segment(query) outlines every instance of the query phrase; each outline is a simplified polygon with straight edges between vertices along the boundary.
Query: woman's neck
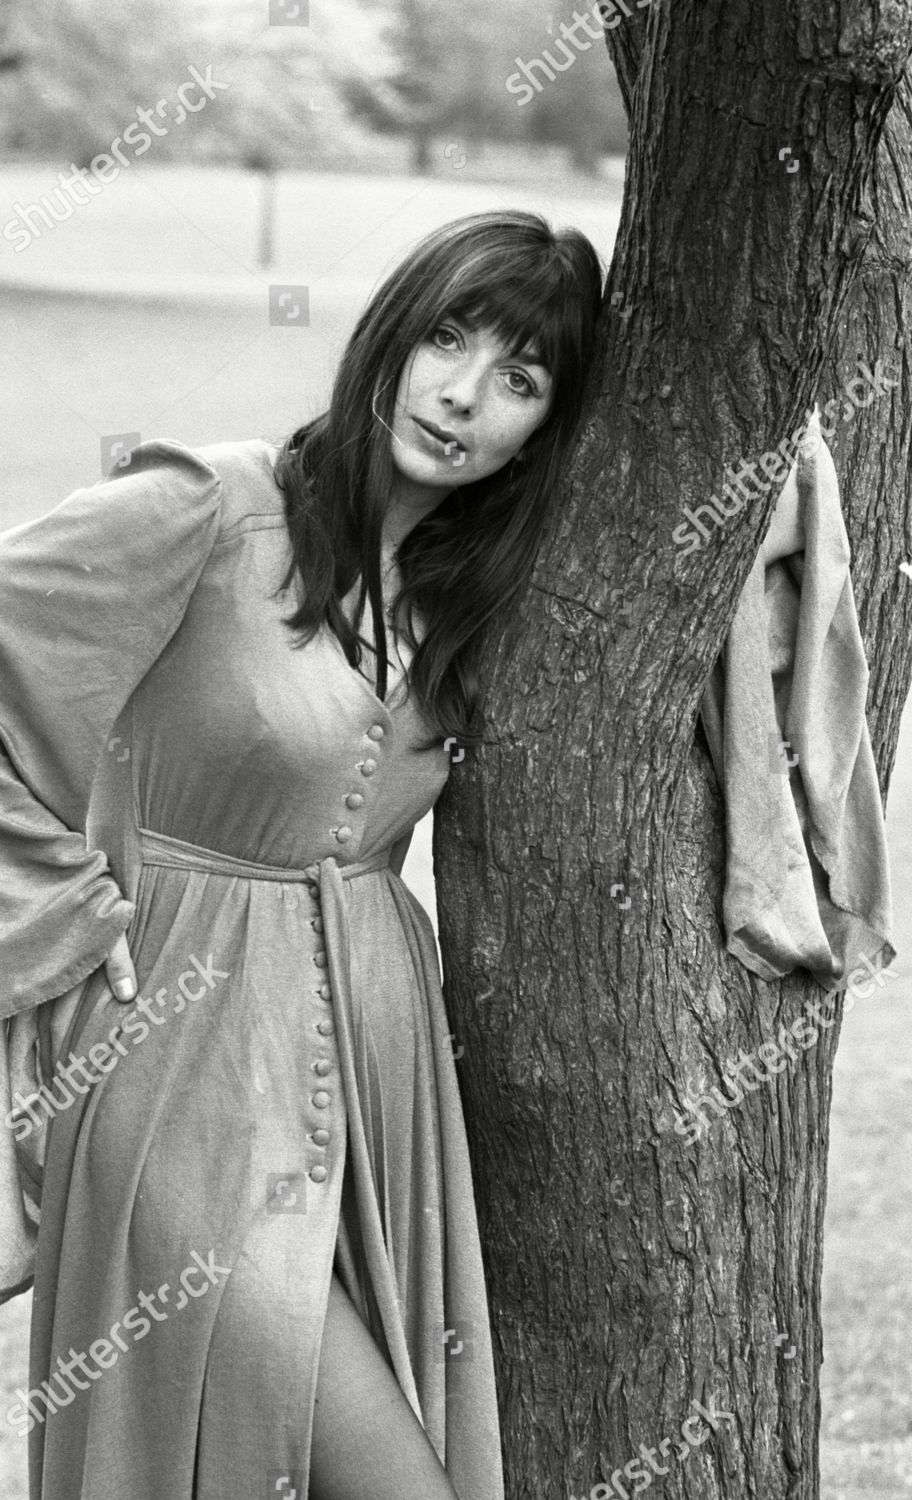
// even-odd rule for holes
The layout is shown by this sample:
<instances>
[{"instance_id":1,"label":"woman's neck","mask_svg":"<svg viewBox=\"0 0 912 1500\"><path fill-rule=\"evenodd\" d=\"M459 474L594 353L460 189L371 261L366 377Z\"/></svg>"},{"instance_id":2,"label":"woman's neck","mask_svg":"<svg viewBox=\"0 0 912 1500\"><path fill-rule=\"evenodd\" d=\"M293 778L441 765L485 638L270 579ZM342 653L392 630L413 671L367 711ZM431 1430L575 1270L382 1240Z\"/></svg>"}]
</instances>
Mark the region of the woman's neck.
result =
<instances>
[{"instance_id":1,"label":"woman's neck","mask_svg":"<svg viewBox=\"0 0 912 1500\"><path fill-rule=\"evenodd\" d=\"M381 548L385 563L389 563L398 547L407 535L429 514L441 505L451 491L435 487L412 484L400 476L399 482L394 489L392 501L383 522Z\"/></svg>"}]
</instances>

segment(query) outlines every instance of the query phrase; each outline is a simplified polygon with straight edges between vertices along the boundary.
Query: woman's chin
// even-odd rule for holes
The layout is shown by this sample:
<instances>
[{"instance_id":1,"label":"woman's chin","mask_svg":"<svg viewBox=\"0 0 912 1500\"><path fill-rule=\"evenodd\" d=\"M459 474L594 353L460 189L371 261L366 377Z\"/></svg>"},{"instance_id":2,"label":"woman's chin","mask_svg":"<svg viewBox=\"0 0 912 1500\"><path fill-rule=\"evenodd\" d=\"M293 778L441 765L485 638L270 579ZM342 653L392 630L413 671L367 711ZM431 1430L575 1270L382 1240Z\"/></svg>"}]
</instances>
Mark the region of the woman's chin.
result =
<instances>
[{"instance_id":1,"label":"woman's chin","mask_svg":"<svg viewBox=\"0 0 912 1500\"><path fill-rule=\"evenodd\" d=\"M394 459L394 465L399 477L411 486L443 491L450 489L454 484L459 482L459 471L451 469L446 459L434 460L423 454L397 453Z\"/></svg>"},{"instance_id":2,"label":"woman's chin","mask_svg":"<svg viewBox=\"0 0 912 1500\"><path fill-rule=\"evenodd\" d=\"M437 457L408 448L403 451L394 444L394 465L399 475L413 485L437 489L445 491L485 476L478 471L474 455L462 449L449 454L442 453Z\"/></svg>"}]
</instances>

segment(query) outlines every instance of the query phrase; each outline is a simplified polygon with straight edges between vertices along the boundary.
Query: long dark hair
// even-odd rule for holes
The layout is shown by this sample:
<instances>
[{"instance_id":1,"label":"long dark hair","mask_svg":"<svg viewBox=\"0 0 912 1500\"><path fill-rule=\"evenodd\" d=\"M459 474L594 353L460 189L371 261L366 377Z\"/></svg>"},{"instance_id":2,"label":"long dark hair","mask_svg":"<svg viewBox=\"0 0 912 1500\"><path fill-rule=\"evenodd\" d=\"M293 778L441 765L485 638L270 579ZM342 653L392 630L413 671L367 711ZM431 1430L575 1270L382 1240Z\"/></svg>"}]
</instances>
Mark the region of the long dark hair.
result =
<instances>
[{"instance_id":1,"label":"long dark hair","mask_svg":"<svg viewBox=\"0 0 912 1500\"><path fill-rule=\"evenodd\" d=\"M357 324L341 361L328 410L287 438L275 464L275 478L284 495L293 559L281 587L286 590L298 574L303 585L300 606L285 622L307 644L325 620L338 637L350 665L359 670L366 641L347 620L340 603L361 576L356 621L369 595L377 650L376 697L385 700L388 659L380 571L382 527L395 482L390 433L400 376L413 350L448 316L493 333L513 352L533 345L554 380L550 415L527 441L521 457L493 474L452 491L404 537L396 552L403 582L394 604L413 654L408 679L424 715L438 734L469 746L480 741L477 659L486 625L510 606L531 573L547 509L578 421L603 288L603 267L588 238L573 228L555 232L540 215L518 211L477 213L441 227L423 239L381 285ZM427 625L420 646L414 632L413 609Z\"/></svg>"}]
</instances>

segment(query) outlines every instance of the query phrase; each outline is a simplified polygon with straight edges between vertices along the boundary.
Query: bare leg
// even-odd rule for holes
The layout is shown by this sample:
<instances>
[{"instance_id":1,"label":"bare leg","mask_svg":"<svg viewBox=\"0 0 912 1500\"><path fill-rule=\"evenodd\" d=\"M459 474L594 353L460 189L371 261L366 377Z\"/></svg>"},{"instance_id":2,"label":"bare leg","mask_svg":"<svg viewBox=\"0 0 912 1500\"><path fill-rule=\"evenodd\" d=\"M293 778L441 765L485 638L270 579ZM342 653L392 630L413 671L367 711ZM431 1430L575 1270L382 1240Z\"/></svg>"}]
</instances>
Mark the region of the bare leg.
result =
<instances>
[{"instance_id":1,"label":"bare leg","mask_svg":"<svg viewBox=\"0 0 912 1500\"><path fill-rule=\"evenodd\" d=\"M443 1466L391 1370L336 1275L332 1277L320 1357L312 1436L309 1500L459 1500Z\"/></svg>"}]
</instances>

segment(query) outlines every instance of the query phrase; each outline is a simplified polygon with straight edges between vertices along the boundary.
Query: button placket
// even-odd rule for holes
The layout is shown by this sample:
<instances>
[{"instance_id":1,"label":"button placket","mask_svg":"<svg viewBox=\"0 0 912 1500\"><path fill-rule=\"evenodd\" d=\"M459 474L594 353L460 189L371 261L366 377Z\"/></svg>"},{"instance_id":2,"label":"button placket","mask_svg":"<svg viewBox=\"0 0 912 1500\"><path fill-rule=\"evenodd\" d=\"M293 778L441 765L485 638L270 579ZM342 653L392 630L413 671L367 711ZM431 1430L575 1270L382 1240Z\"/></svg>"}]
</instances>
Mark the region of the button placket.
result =
<instances>
[{"instance_id":1,"label":"button placket","mask_svg":"<svg viewBox=\"0 0 912 1500\"><path fill-rule=\"evenodd\" d=\"M337 1064L334 1042L327 1040L334 1036L334 1025L324 1014L313 1024L319 1038L325 1039L326 1053L317 1056L312 1063L312 1069L318 1080L328 1078ZM378 768L377 751L386 731L382 724L372 723L363 733L373 752L355 762L355 768L365 779L373 776ZM366 796L353 787L340 794L343 806L352 812L360 812L365 808ZM330 833L337 843L343 845L349 843L356 835L355 827L347 822L330 828ZM327 1110L333 1101L333 1096L326 1088L317 1088L310 1096L310 1103L314 1110ZM309 1138L319 1150L324 1151L331 1138L330 1131L321 1125L311 1130ZM313 987L313 993L319 1003L332 1003L332 988L326 981ZM328 966L328 957L325 948L317 948L312 955L312 961L318 969L325 970ZM324 1182L328 1174L326 1166L318 1162L310 1169L309 1176L313 1182ZM324 922L318 913L311 920L312 929L321 935L324 931ZM310 886L315 901L319 904L319 883Z\"/></svg>"},{"instance_id":2,"label":"button placket","mask_svg":"<svg viewBox=\"0 0 912 1500\"><path fill-rule=\"evenodd\" d=\"M324 1156L331 1139L331 1131L323 1124L316 1123L320 1116L315 1112L328 1110L334 1097L325 1088L317 1088L309 1095L313 1113L308 1138L317 1154ZM332 1073L336 1059L334 1042L326 1039L334 1035L333 1023L327 1019L324 1012L313 1022L313 1028L323 1043L324 1051L313 1060L311 1067L318 1080ZM312 989L314 1003L321 1012L332 997L331 985L325 980ZM319 913L309 920L315 932L323 933L324 925L319 909L319 884L314 883L308 886ZM316 1161L309 1169L308 1175L313 1183L320 1184L327 1180L329 1173L324 1161ZM328 958L325 948L319 948L312 955L312 961L318 969L325 970L328 965Z\"/></svg>"},{"instance_id":3,"label":"button placket","mask_svg":"<svg viewBox=\"0 0 912 1500\"><path fill-rule=\"evenodd\" d=\"M353 787L341 794L341 800L344 806L353 811L359 811L365 806L365 795ZM368 778L376 772L378 764L375 755L369 754L364 758L355 762L355 768L363 777ZM344 823L329 829L332 835L339 844L346 844L355 836L355 831L351 824ZM373 723L368 726L364 732L364 736L374 748L383 738L386 732L383 724Z\"/></svg>"}]
</instances>

